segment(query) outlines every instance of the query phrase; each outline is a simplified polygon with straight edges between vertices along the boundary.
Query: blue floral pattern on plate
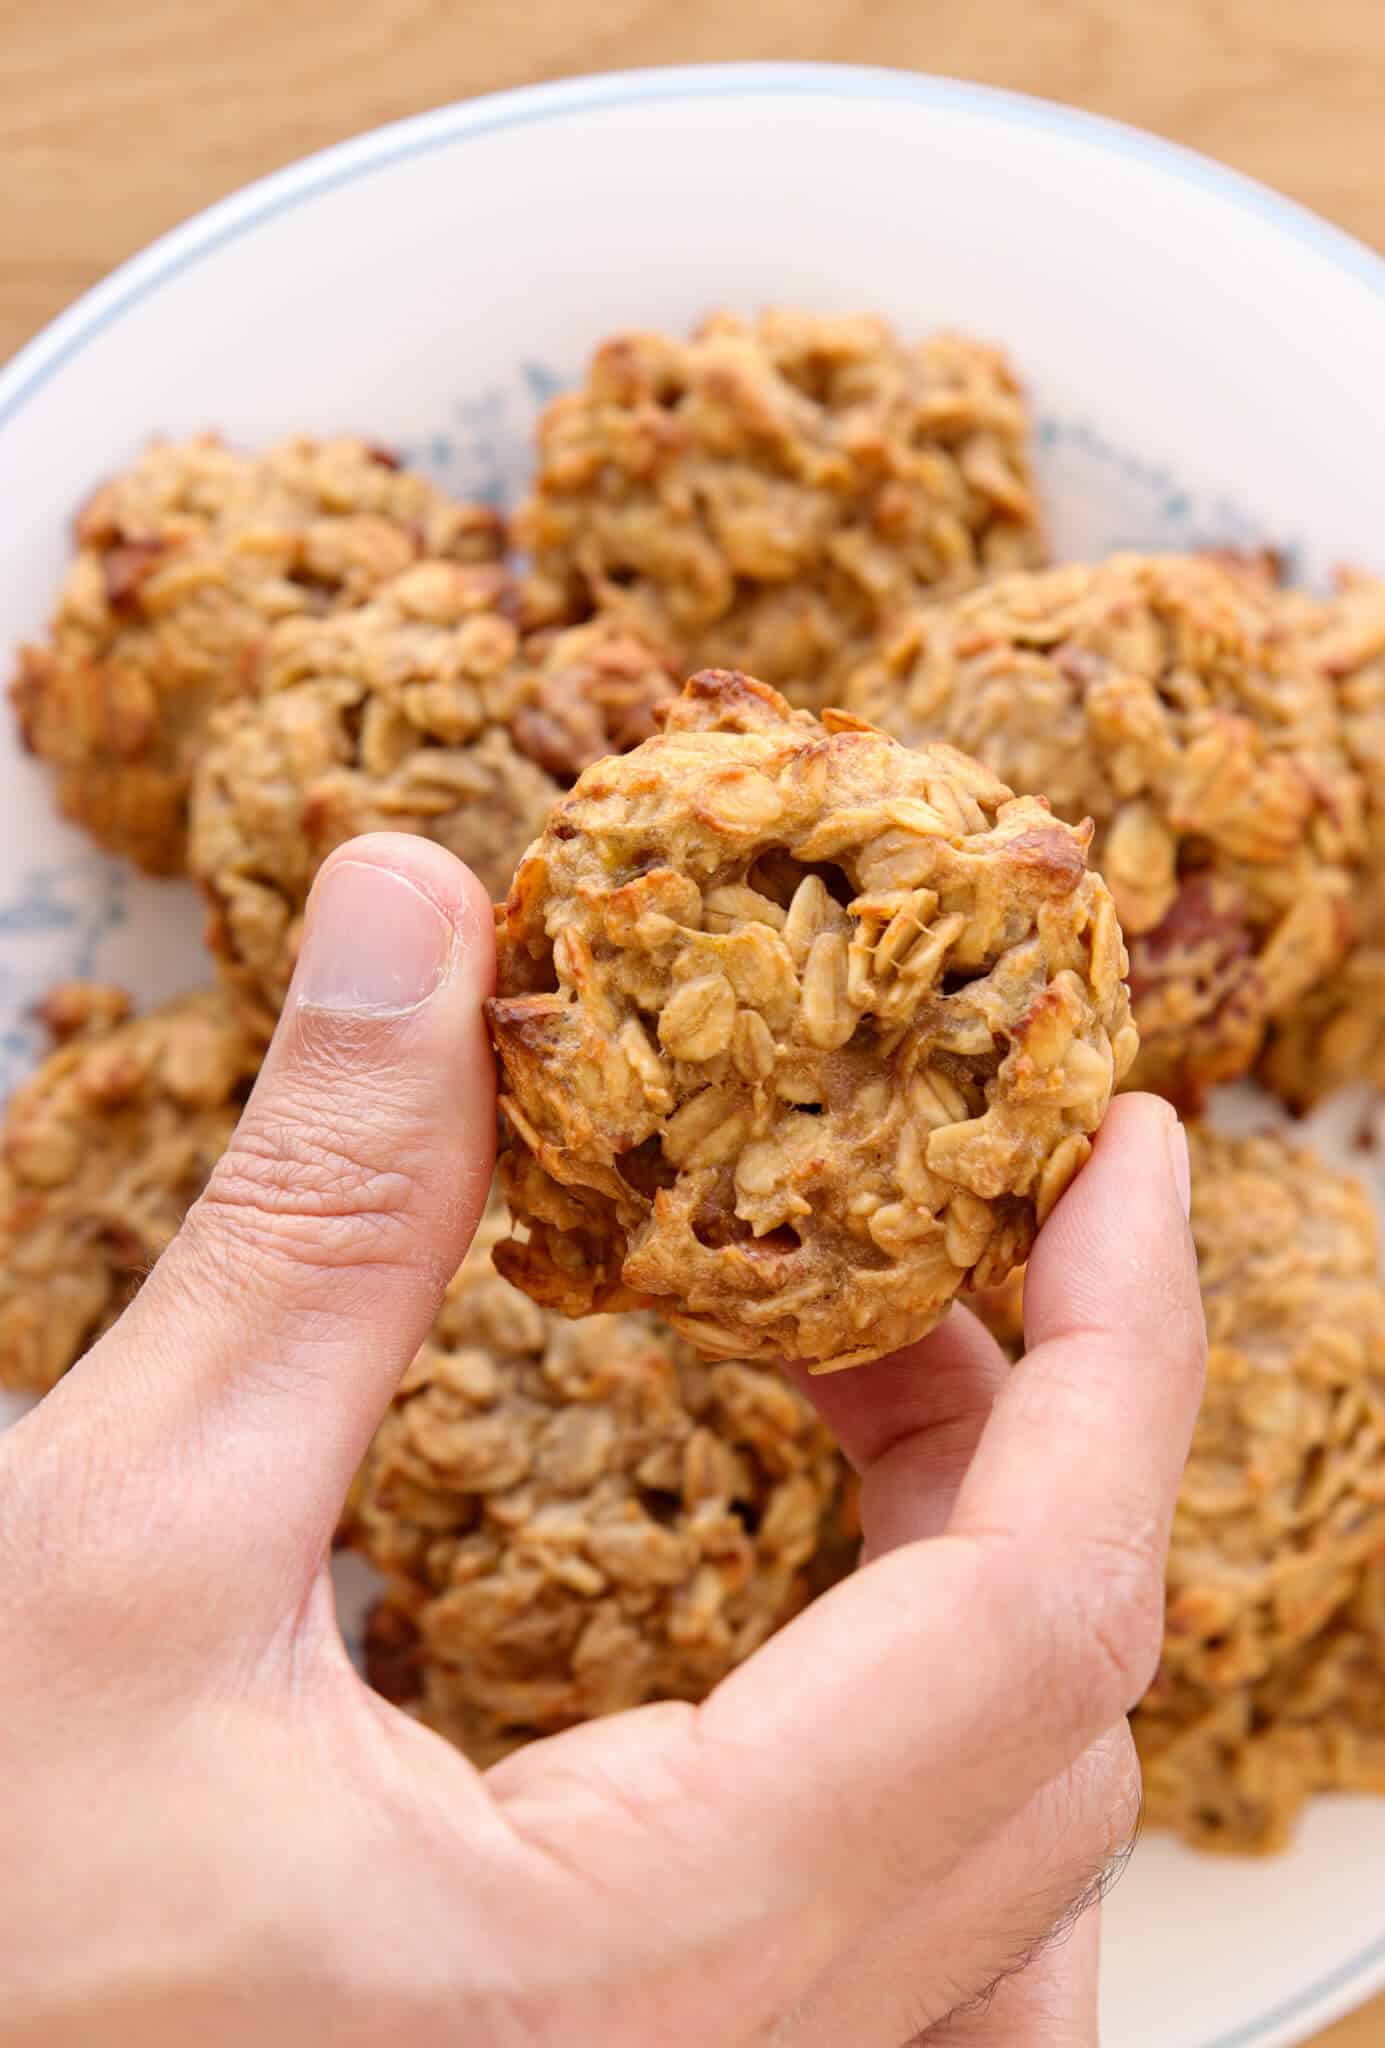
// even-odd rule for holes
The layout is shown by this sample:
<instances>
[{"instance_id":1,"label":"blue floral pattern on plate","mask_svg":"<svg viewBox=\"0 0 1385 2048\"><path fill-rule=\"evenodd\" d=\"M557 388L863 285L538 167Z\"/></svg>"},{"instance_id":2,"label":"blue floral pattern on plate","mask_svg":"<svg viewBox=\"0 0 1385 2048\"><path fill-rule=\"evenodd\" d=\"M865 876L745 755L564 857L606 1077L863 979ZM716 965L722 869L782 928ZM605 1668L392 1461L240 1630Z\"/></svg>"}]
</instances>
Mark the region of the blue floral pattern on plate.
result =
<instances>
[{"instance_id":1,"label":"blue floral pattern on plate","mask_svg":"<svg viewBox=\"0 0 1385 2048\"><path fill-rule=\"evenodd\" d=\"M33 1006L46 989L61 981L100 976L103 954L112 935L125 923L132 878L120 863L94 853L68 861L36 866L22 871L0 902L0 1083L6 1094L27 1071L42 1046L42 1035L33 1015Z\"/></svg>"}]
</instances>

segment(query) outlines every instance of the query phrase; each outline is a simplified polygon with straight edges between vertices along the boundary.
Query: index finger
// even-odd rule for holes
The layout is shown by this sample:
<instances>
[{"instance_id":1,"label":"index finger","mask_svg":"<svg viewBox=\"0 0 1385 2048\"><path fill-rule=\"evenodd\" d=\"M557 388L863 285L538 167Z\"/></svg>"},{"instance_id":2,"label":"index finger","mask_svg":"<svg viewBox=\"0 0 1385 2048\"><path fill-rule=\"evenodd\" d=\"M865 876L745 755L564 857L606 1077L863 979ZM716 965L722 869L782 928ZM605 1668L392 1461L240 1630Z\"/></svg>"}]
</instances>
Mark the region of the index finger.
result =
<instances>
[{"instance_id":1,"label":"index finger","mask_svg":"<svg viewBox=\"0 0 1385 2048\"><path fill-rule=\"evenodd\" d=\"M839 1881L858 1891L877 1880L876 1906L995 1827L1122 1716L1145 1686L1160 1642L1165 1552L1177 1487L1198 1403L1205 1344L1192 1245L1179 1183L1176 1118L1153 1098L1129 1097L1114 1106L1089 1162L1048 1221L1030 1270L1033 1348L999 1393L944 1535L896 1548L823 1597L726 1680L700 1712L703 1759L721 1801L734 1801L748 1859L822 1874L824 1842Z\"/></svg>"},{"instance_id":2,"label":"index finger","mask_svg":"<svg viewBox=\"0 0 1385 2048\"><path fill-rule=\"evenodd\" d=\"M1130 1096L1115 1102L1073 1200L1060 1202L1038 1242L1025 1283L1026 1353L1001 1391L960 1490L948 1530L983 1543L1032 1586L1039 1610L1060 1625L1063 1591L1079 1606L1085 1626L1118 1664L1128 1664L1136 1697L1151 1673L1159 1642L1164 1571L1173 1511L1202 1391L1206 1340L1193 1243L1187 1223L1187 1143L1174 1111L1152 1097ZM1182 1221L1149 1183L1172 1175L1181 1195Z\"/></svg>"}]
</instances>

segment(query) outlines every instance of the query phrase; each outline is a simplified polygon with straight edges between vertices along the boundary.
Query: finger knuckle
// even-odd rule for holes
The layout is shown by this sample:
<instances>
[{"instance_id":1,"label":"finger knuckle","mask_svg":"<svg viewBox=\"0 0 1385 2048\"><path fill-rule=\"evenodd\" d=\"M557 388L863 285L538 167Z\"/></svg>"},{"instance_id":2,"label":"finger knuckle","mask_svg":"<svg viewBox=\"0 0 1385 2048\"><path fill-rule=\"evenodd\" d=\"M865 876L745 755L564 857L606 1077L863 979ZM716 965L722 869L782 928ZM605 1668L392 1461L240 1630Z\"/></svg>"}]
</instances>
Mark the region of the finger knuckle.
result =
<instances>
[{"instance_id":1,"label":"finger knuckle","mask_svg":"<svg viewBox=\"0 0 1385 2048\"><path fill-rule=\"evenodd\" d=\"M199 1206L201 1223L253 1251L291 1252L297 1263L330 1268L393 1261L403 1256L416 1203L417 1180L403 1154L382 1161L380 1140L373 1134L336 1119L330 1129L312 1125L306 1118L278 1117L271 1133L252 1125L238 1133L212 1176Z\"/></svg>"},{"instance_id":2,"label":"finger knuckle","mask_svg":"<svg viewBox=\"0 0 1385 2048\"><path fill-rule=\"evenodd\" d=\"M1158 1662L1163 1630L1165 1580L1161 1548L1150 1534L1137 1537L1090 1539L1078 1570L1078 1622L1080 1651L1076 1674L1090 1707L1112 1722L1130 1711L1148 1687Z\"/></svg>"}]
</instances>

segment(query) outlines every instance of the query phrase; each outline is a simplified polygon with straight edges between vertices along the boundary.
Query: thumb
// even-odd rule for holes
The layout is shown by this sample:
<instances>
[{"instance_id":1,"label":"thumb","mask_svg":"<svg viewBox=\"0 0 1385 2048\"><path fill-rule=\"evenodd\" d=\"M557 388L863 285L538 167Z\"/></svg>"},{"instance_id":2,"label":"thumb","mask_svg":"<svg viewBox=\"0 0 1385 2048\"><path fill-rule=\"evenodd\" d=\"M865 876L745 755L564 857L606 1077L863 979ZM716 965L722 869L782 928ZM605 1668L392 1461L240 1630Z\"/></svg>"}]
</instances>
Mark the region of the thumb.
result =
<instances>
[{"instance_id":1,"label":"thumb","mask_svg":"<svg viewBox=\"0 0 1385 2048\"><path fill-rule=\"evenodd\" d=\"M322 867L309 901L301 955L273 1042L244 1116L205 1191L125 1317L62 1388L70 1425L85 1420L122 1441L99 1462L155 1476L210 1529L248 1512L311 1568L327 1543L355 1468L406 1364L423 1339L486 1199L494 1153L494 1075L481 1011L493 973L492 908L476 879L445 850L417 838L380 833L344 845Z\"/></svg>"}]
</instances>

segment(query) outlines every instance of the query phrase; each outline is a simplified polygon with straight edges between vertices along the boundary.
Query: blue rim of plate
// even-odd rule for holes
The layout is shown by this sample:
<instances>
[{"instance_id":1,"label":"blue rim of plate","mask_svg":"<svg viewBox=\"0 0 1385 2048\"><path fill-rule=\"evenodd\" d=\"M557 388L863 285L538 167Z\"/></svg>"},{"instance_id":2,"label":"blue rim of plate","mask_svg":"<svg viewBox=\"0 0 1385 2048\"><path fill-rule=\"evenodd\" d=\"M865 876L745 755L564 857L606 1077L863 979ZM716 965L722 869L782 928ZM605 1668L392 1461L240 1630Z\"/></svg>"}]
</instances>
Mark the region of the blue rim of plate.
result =
<instances>
[{"instance_id":1,"label":"blue rim of plate","mask_svg":"<svg viewBox=\"0 0 1385 2048\"><path fill-rule=\"evenodd\" d=\"M1078 140L1098 150L1142 161L1258 217L1385 298L1385 259L1309 210L1208 157L1123 123L1018 93L955 80L881 68L805 63L745 63L661 68L592 75L478 97L378 128L310 156L247 186L164 235L93 287L21 349L0 374L0 432L61 368L120 316L219 248L286 211L383 168L498 131L639 103L691 99L766 96L866 99L964 111ZM1385 1963L1385 1937L1255 2019L1204 2043L1202 2048L1250 2048L1299 2019L1322 2025L1340 2014L1353 1983Z\"/></svg>"}]
</instances>

